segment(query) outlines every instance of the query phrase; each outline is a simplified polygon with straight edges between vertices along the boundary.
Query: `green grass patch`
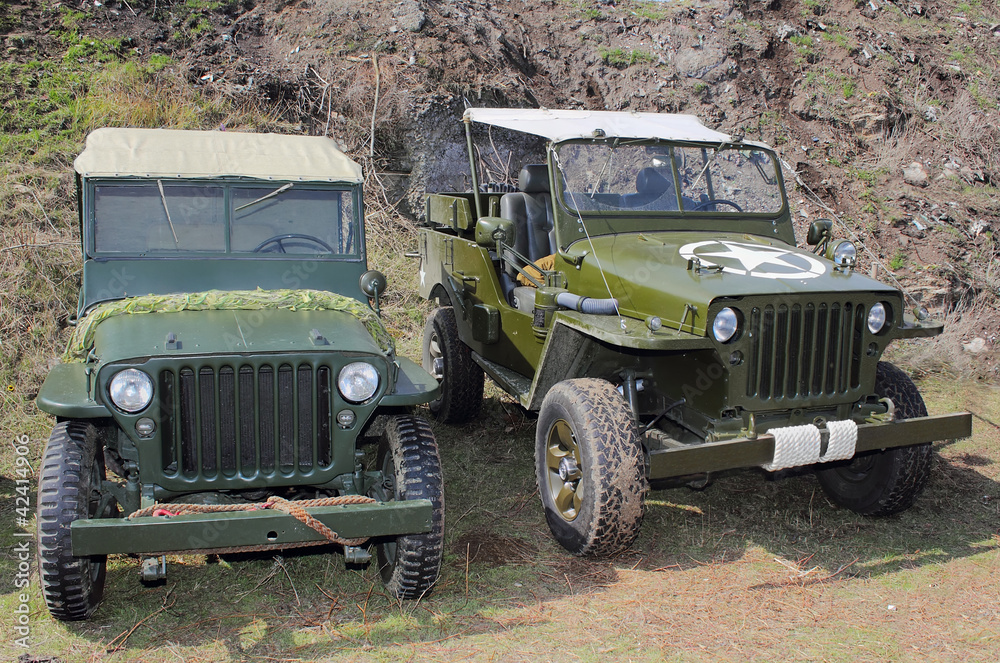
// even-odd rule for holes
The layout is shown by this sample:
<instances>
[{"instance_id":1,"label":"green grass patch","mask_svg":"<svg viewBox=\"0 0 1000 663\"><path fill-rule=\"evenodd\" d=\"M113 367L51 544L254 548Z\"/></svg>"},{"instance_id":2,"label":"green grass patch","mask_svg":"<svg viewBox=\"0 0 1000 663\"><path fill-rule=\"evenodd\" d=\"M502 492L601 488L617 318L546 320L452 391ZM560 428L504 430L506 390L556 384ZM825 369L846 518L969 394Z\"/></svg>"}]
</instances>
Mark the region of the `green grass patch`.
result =
<instances>
[{"instance_id":1,"label":"green grass patch","mask_svg":"<svg viewBox=\"0 0 1000 663\"><path fill-rule=\"evenodd\" d=\"M602 48L599 52L601 58L604 63L617 68L626 68L635 64L654 61L654 57L648 52L641 50L632 50L619 48L613 49L606 49Z\"/></svg>"}]
</instances>

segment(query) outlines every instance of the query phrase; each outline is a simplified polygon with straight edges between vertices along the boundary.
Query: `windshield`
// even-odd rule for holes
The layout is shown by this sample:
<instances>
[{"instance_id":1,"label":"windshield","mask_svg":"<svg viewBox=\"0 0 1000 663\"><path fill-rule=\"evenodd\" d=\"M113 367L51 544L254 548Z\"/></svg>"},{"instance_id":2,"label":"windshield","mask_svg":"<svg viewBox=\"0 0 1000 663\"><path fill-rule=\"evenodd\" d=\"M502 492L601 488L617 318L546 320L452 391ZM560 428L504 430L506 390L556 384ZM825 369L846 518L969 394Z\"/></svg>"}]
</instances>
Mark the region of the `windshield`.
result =
<instances>
[{"instance_id":1,"label":"windshield","mask_svg":"<svg viewBox=\"0 0 1000 663\"><path fill-rule=\"evenodd\" d=\"M187 253L257 254L264 256L279 254L335 256L357 254L353 191L313 187L306 183L280 184L233 184L156 181L96 183L93 190L93 233L96 252L100 254L165 255Z\"/></svg>"},{"instance_id":2,"label":"windshield","mask_svg":"<svg viewBox=\"0 0 1000 663\"><path fill-rule=\"evenodd\" d=\"M752 147L726 146L682 147L653 142L618 139L599 143L568 143L557 146L557 162L560 166L564 189L562 195L564 204L573 212L606 214L610 213L689 212L694 214L741 213L767 214L779 212L783 206L782 192L771 153Z\"/></svg>"}]
</instances>

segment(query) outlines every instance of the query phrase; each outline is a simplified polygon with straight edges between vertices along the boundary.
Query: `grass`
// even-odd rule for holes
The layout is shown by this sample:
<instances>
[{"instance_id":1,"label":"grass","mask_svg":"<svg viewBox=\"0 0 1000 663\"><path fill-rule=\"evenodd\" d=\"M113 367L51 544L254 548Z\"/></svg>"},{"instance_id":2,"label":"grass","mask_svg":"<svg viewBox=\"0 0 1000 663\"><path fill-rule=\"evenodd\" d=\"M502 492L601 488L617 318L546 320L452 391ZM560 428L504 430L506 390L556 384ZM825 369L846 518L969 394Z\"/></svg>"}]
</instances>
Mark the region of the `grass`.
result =
<instances>
[{"instance_id":1,"label":"grass","mask_svg":"<svg viewBox=\"0 0 1000 663\"><path fill-rule=\"evenodd\" d=\"M550 539L532 479L533 422L492 389L480 422L459 428L436 426L446 476L446 552L442 579L431 598L401 605L385 597L374 569L345 570L338 552L229 557L210 564L204 557L172 557L165 586L145 588L136 581L136 562L122 555L111 558L105 602L92 620L76 625L50 621L32 585L32 654L72 661L165 661L194 658L205 661L324 660L535 660L540 659L723 661L760 660L989 660L1000 636L996 608L996 574L1000 567L1000 543L995 526L1000 513L1000 430L980 419L970 440L939 444L934 483L913 509L895 518L869 520L831 506L809 474L771 482L753 471L724 477L701 492L682 488L651 492L641 536L630 551L614 559L577 559L566 554ZM968 407L986 418L1000 408L999 390L940 381L922 385L934 413ZM13 592L0 594L0 610L14 607ZM0 488L9 499L12 485L5 480ZM7 578L12 561L0 563Z\"/></svg>"},{"instance_id":2,"label":"grass","mask_svg":"<svg viewBox=\"0 0 1000 663\"><path fill-rule=\"evenodd\" d=\"M725 476L701 492L683 488L652 492L642 534L630 552L610 560L577 559L567 555L552 541L539 508L532 470L534 423L494 388L489 389L482 420L460 428L436 426L444 463L447 509L446 554L441 582L431 598L401 605L386 598L374 569L345 570L340 553L287 553L280 557L172 558L166 586L147 588L137 582L137 561L124 555L111 558L105 603L90 622L64 625L48 618L33 577L30 591L31 655L73 661L460 660L640 660L661 661L827 660L836 661L991 660L1000 644L996 578L1000 569L1000 435L995 424L1000 398L996 389L943 378L921 384L933 413L968 408L979 415L972 439L939 445L933 484L913 509L896 517L871 521L829 505L810 475L771 482L755 471ZM0 578L14 578L16 458L10 441L25 433L31 440L30 460L35 467L51 422L30 402L65 338L79 280L79 254L70 163L88 130L103 125L258 128L287 131L283 110L218 98L184 85L163 55L141 61L121 42L90 40L78 33L81 19L67 11L65 52L79 45L73 56L0 64L0 234L0 288L6 294L0 312L0 516ZM385 270L391 284L384 303L387 323L405 355L416 358L427 304L415 298L414 267L398 256L414 244L409 230L372 199L369 203L370 266ZM0 621L0 657L11 660L27 652L13 646L12 619ZM788 141L780 116L771 110L757 119L758 127ZM21 593L8 583L0 591L0 612L12 615ZM884 172L854 171L854 178L874 186ZM212 3L189 0L190 9L207 10ZM0 6L0 19L18 18Z\"/></svg>"},{"instance_id":3,"label":"grass","mask_svg":"<svg viewBox=\"0 0 1000 663\"><path fill-rule=\"evenodd\" d=\"M637 64L655 61L655 58L650 54L642 50L632 50L619 48L611 49L602 48L599 52L601 58L604 63L617 68L625 68Z\"/></svg>"}]
</instances>

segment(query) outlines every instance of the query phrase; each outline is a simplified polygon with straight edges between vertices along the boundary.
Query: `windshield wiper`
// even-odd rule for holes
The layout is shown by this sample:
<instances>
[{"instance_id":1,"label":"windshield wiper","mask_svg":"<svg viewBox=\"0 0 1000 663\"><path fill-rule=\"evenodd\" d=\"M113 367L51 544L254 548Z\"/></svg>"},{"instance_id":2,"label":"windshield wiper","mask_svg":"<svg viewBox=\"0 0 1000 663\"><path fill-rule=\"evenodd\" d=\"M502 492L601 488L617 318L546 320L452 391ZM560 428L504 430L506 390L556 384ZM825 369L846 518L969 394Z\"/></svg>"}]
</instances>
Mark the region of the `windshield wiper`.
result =
<instances>
[{"instance_id":1,"label":"windshield wiper","mask_svg":"<svg viewBox=\"0 0 1000 663\"><path fill-rule=\"evenodd\" d=\"M596 181L591 184L591 190L589 197L593 200L600 187L604 174L611 162L615 150L619 143L619 139L615 138L610 147L607 159L605 161L597 177Z\"/></svg>"},{"instance_id":2,"label":"windshield wiper","mask_svg":"<svg viewBox=\"0 0 1000 663\"><path fill-rule=\"evenodd\" d=\"M175 247L179 247L179 242L176 231L172 223L165 195L164 188L161 181L157 179L157 184L162 203L171 232L175 243Z\"/></svg>"},{"instance_id":3,"label":"windshield wiper","mask_svg":"<svg viewBox=\"0 0 1000 663\"><path fill-rule=\"evenodd\" d=\"M233 211L238 212L252 206L276 196L288 190L294 186L294 183L288 183L271 192L266 194L263 196L241 206L237 208Z\"/></svg>"}]
</instances>

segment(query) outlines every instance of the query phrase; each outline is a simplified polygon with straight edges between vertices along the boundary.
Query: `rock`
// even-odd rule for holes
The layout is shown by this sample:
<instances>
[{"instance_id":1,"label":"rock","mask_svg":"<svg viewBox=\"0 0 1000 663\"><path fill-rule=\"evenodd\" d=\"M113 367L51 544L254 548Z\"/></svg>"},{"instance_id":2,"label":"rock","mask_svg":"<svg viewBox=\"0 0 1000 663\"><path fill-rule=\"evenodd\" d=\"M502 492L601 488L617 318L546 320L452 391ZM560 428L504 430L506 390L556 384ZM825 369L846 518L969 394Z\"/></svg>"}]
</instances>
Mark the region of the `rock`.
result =
<instances>
[{"instance_id":1,"label":"rock","mask_svg":"<svg viewBox=\"0 0 1000 663\"><path fill-rule=\"evenodd\" d=\"M903 178L905 182L913 186L926 187L929 182L929 175L924 165L919 162L914 161L903 169Z\"/></svg>"},{"instance_id":2,"label":"rock","mask_svg":"<svg viewBox=\"0 0 1000 663\"><path fill-rule=\"evenodd\" d=\"M674 64L679 74L686 77L699 79L707 83L716 83L725 79L727 75L727 69L723 66L727 60L727 55L721 48L715 45L705 44L698 48L691 47L679 50L674 58Z\"/></svg>"},{"instance_id":3,"label":"rock","mask_svg":"<svg viewBox=\"0 0 1000 663\"><path fill-rule=\"evenodd\" d=\"M801 90L796 92L789 105L789 110L795 115L801 119L806 121L815 120L817 116L814 100L812 95Z\"/></svg>"},{"instance_id":4,"label":"rock","mask_svg":"<svg viewBox=\"0 0 1000 663\"><path fill-rule=\"evenodd\" d=\"M412 32L419 32L423 27L427 19L426 13L422 9L419 3L415 0L402 0L392 12L393 18L397 19L400 27L405 30Z\"/></svg>"},{"instance_id":5,"label":"rock","mask_svg":"<svg viewBox=\"0 0 1000 663\"><path fill-rule=\"evenodd\" d=\"M780 43L791 37L798 36L801 34L799 30L790 24L783 24L778 30L776 35Z\"/></svg>"},{"instance_id":6,"label":"rock","mask_svg":"<svg viewBox=\"0 0 1000 663\"><path fill-rule=\"evenodd\" d=\"M936 107L928 105L925 110L924 115L925 119L929 122L936 122L938 118L937 117L937 111Z\"/></svg>"},{"instance_id":7,"label":"rock","mask_svg":"<svg viewBox=\"0 0 1000 663\"><path fill-rule=\"evenodd\" d=\"M986 343L985 338L977 337L968 343L963 343L963 349L973 354L981 352L985 349Z\"/></svg>"}]
</instances>

